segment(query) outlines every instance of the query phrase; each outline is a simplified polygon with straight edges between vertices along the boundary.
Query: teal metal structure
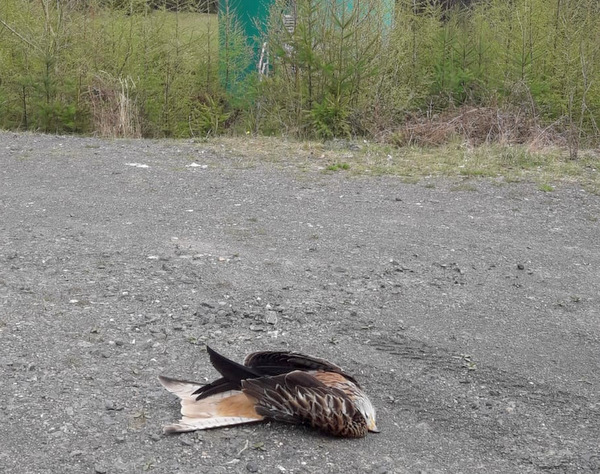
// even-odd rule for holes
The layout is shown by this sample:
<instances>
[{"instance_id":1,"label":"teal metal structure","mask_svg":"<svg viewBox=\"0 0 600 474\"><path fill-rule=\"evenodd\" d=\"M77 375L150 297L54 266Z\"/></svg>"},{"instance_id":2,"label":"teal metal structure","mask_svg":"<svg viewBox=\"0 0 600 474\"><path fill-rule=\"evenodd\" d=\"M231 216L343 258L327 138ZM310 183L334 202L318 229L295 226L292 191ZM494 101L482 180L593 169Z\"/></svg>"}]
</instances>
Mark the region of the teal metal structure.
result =
<instances>
[{"instance_id":1,"label":"teal metal structure","mask_svg":"<svg viewBox=\"0 0 600 474\"><path fill-rule=\"evenodd\" d=\"M257 66L262 47L261 37L265 32L270 10L275 0L219 0L219 39L220 61L220 76L222 85L234 96L238 96L244 92L244 82L250 73L258 70ZM245 45L240 45L239 33L242 34Z\"/></svg>"},{"instance_id":2,"label":"teal metal structure","mask_svg":"<svg viewBox=\"0 0 600 474\"><path fill-rule=\"evenodd\" d=\"M219 28L221 67L221 81L231 93L243 80L251 72L258 72L258 66L264 40L263 36L266 31L270 12L276 0L219 0ZM228 56L233 49L227 28L231 28L231 18L235 21L244 35L247 47L250 51L249 57L245 57L248 63L245 68L237 68L237 77L233 78L224 70L223 62L230 64L231 56ZM391 28L395 0L336 0L339 6L343 6L350 11L357 5L366 6L371 2L378 2L386 7L387 13L383 23ZM293 11L293 5L306 0L288 0L289 5ZM322 0L323 4L333 0Z\"/></svg>"}]
</instances>

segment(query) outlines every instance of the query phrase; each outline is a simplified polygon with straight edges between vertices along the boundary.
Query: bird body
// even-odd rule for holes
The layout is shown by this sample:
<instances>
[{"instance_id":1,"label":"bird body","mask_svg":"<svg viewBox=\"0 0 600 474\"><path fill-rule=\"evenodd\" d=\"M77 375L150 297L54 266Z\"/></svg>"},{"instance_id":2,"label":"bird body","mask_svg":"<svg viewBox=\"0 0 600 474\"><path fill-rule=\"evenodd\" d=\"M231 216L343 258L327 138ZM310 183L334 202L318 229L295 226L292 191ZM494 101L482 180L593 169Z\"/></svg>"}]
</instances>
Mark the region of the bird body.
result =
<instances>
[{"instance_id":1,"label":"bird body","mask_svg":"<svg viewBox=\"0 0 600 474\"><path fill-rule=\"evenodd\" d=\"M293 352L256 352L247 356L243 365L230 360L207 347L211 362L222 377L207 385L159 376L162 385L181 399L181 420L163 428L166 433L184 432L261 421L267 419L299 424L306 424L332 435L344 437L363 437L370 431L377 432L375 421L375 411L370 401L354 378L343 371L340 367L325 360Z\"/></svg>"}]
</instances>

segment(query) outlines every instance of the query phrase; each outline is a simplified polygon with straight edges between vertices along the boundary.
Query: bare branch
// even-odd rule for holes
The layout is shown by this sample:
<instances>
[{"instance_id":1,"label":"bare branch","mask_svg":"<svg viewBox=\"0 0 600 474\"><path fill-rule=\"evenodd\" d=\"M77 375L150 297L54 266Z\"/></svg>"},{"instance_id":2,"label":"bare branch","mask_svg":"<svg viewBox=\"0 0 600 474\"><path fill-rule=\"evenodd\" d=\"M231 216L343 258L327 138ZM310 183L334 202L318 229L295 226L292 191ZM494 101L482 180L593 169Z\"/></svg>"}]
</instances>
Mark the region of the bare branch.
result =
<instances>
[{"instance_id":1,"label":"bare branch","mask_svg":"<svg viewBox=\"0 0 600 474\"><path fill-rule=\"evenodd\" d=\"M5 20L0 19L0 24L1 24L12 33L28 45L41 52L41 48L30 40L25 37L17 31L4 21Z\"/></svg>"}]
</instances>

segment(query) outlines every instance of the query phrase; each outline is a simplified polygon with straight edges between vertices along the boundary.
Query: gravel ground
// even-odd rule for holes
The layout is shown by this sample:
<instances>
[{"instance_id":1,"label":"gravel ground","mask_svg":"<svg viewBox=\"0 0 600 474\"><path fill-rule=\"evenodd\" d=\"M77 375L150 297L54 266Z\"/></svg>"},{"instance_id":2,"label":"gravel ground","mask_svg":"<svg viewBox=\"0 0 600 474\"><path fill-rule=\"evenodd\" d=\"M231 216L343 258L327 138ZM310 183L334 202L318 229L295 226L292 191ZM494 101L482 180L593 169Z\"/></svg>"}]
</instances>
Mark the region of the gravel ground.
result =
<instances>
[{"instance_id":1,"label":"gravel ground","mask_svg":"<svg viewBox=\"0 0 600 474\"><path fill-rule=\"evenodd\" d=\"M119 141L0 132L0 472L15 473L110 473L133 472L178 473L441 473L600 472L600 198L573 186L546 193L529 184L480 180L461 187L447 180L431 179L412 185L390 177L351 177L285 162L268 164L210 152L190 142ZM356 441L329 438L302 427L269 423L164 437L160 428L178 417L178 401L158 384L157 374L200 380L214 377L204 349L205 342L237 360L253 350L296 350L333 360L358 378L377 407L380 432Z\"/></svg>"}]
</instances>

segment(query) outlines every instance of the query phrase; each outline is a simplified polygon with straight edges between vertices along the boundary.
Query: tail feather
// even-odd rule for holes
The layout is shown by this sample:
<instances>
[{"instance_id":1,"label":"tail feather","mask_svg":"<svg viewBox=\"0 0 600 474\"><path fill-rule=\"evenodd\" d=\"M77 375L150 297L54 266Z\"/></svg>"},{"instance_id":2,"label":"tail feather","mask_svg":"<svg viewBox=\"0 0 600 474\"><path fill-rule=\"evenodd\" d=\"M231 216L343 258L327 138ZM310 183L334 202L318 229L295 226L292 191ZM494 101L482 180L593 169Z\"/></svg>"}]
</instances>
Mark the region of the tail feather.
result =
<instances>
[{"instance_id":1,"label":"tail feather","mask_svg":"<svg viewBox=\"0 0 600 474\"><path fill-rule=\"evenodd\" d=\"M165 389L183 399L191 396L193 392L203 387L204 385L199 383L183 380L176 379L160 375L158 377L160 382Z\"/></svg>"},{"instance_id":2,"label":"tail feather","mask_svg":"<svg viewBox=\"0 0 600 474\"><path fill-rule=\"evenodd\" d=\"M163 427L165 433L172 433L206 429L260 421L264 418L256 412L254 406L255 400L245 395L240 390L231 390L215 394L199 400L194 393L201 385L196 383L159 376L160 382L166 389L180 398L182 419L178 422Z\"/></svg>"},{"instance_id":3,"label":"tail feather","mask_svg":"<svg viewBox=\"0 0 600 474\"><path fill-rule=\"evenodd\" d=\"M261 421L262 419L238 417L225 417L201 419L188 418L184 417L178 422L163 426L163 431L165 434L169 434L201 430L209 429L227 426L231 426Z\"/></svg>"}]
</instances>

